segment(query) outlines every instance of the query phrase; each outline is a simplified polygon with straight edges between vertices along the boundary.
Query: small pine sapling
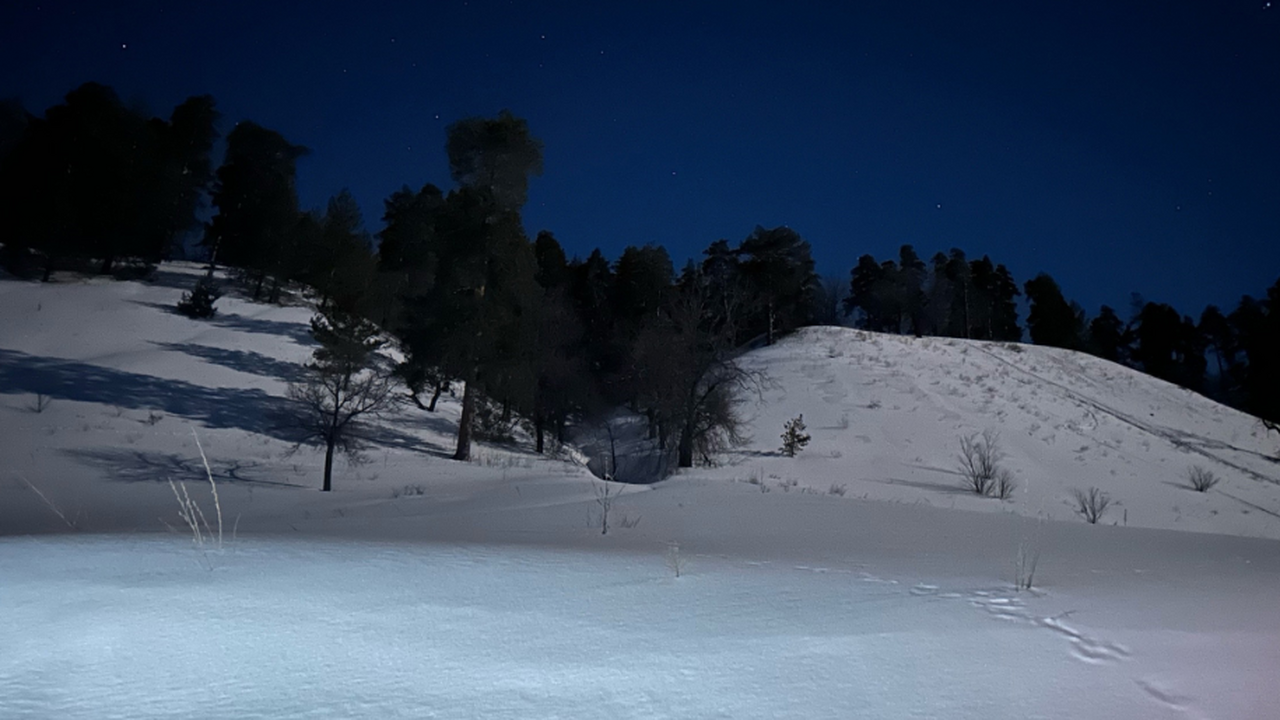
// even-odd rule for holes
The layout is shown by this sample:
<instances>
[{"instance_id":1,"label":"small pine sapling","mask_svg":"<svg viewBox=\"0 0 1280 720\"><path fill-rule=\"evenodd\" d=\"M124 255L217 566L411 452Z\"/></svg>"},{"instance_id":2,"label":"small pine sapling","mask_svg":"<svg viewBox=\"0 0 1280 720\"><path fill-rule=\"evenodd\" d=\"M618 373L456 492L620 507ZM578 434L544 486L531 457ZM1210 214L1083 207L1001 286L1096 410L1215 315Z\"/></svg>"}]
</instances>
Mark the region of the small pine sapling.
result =
<instances>
[{"instance_id":1,"label":"small pine sapling","mask_svg":"<svg viewBox=\"0 0 1280 720\"><path fill-rule=\"evenodd\" d=\"M781 438L783 441L782 452L789 457L793 457L811 441L811 436L805 433L806 428L802 414L786 422Z\"/></svg>"},{"instance_id":2,"label":"small pine sapling","mask_svg":"<svg viewBox=\"0 0 1280 720\"><path fill-rule=\"evenodd\" d=\"M211 277L205 276L198 280L192 292L184 293L177 305L178 311L188 317L198 319L207 319L213 317L216 313L215 303L222 293Z\"/></svg>"}]
</instances>

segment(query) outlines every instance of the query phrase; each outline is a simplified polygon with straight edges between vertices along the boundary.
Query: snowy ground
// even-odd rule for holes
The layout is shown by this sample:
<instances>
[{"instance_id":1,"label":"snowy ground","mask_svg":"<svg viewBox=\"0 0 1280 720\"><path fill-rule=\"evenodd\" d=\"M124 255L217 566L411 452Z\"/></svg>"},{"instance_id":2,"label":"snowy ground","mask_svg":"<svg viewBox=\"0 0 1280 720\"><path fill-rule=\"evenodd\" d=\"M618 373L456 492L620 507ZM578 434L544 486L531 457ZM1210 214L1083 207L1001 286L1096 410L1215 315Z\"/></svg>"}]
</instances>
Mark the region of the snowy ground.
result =
<instances>
[{"instance_id":1,"label":"snowy ground","mask_svg":"<svg viewBox=\"0 0 1280 720\"><path fill-rule=\"evenodd\" d=\"M406 408L362 466L339 465L333 494L318 493L318 453L290 453L267 420L308 352L305 307L272 308L226 297L214 322L195 323L168 311L197 269L166 265L153 284L70 280L50 285L0 281L0 718L292 717L679 718L1271 718L1280 706L1280 540L1277 440L1246 416L1111 364L1060 351L814 329L747 358L772 378L760 401L748 405L754 443L711 467L650 487L628 487L611 505L611 532L600 535L599 486L580 465L536 457L519 447L482 446L469 465L445 460L458 406L447 400L437 416ZM1022 487L1010 503L956 493L954 455L960 434L997 429ZM224 548L201 550L165 525L180 525L168 479L183 481L208 512L212 507L191 430L196 429L215 469L226 527ZM1071 488L1097 485L1121 502L1097 527L1079 521L1064 501ZM776 453L783 421L803 411L815 441L795 460ZM1190 492L1180 474L1195 462L1225 478L1206 495ZM1038 557L1033 591L1013 586Z\"/></svg>"}]
</instances>

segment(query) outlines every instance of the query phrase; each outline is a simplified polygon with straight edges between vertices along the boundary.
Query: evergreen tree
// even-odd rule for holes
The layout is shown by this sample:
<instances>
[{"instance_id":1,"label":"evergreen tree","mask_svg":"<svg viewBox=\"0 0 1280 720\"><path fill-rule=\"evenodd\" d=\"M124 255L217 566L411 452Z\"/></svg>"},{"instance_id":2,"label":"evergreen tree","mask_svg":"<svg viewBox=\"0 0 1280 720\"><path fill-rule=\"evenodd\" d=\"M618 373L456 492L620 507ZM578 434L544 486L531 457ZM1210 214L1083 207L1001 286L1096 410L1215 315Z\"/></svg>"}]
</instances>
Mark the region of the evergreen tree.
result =
<instances>
[{"instance_id":1,"label":"evergreen tree","mask_svg":"<svg viewBox=\"0 0 1280 720\"><path fill-rule=\"evenodd\" d=\"M371 251L371 240L364 230L359 206L349 191L345 189L330 199L320 225L319 241L305 251L308 261L304 279L320 294L322 308L333 304L349 312L356 312L363 309L366 291L373 282L376 263Z\"/></svg>"},{"instance_id":2,"label":"evergreen tree","mask_svg":"<svg viewBox=\"0 0 1280 720\"><path fill-rule=\"evenodd\" d=\"M906 244L899 249L898 279L901 289L903 319L907 330L918 337L926 333L927 321L927 299L924 289L928 274L926 266L916 253L912 245Z\"/></svg>"},{"instance_id":3,"label":"evergreen tree","mask_svg":"<svg viewBox=\"0 0 1280 720\"><path fill-rule=\"evenodd\" d=\"M1212 350L1216 362L1215 393L1219 398L1227 399L1233 386L1232 377L1238 365L1237 352L1237 341L1234 330L1230 322L1216 305L1208 305L1202 313L1198 325L1198 332L1204 340L1207 348Z\"/></svg>"},{"instance_id":4,"label":"evergreen tree","mask_svg":"<svg viewBox=\"0 0 1280 720\"><path fill-rule=\"evenodd\" d=\"M766 345L772 345L777 337L807 323L812 306L812 297L818 280L811 255L809 243L793 230L784 226L768 229L759 227L738 247L742 276L759 304L754 316L753 329L764 334Z\"/></svg>"},{"instance_id":5,"label":"evergreen tree","mask_svg":"<svg viewBox=\"0 0 1280 720\"><path fill-rule=\"evenodd\" d=\"M44 254L46 279L59 258L98 259L102 273L111 271L117 259L130 258L155 263L169 252L179 235L195 225L199 198L209 182L208 157L216 131L212 97L190 98L174 111L171 122L148 117L124 105L109 87L89 82L68 94L62 104L49 108L41 120L18 113L19 107L6 106L0 121L9 132L0 141L6 146L0 165L0 215L6 231L6 253L11 259L25 256L29 248Z\"/></svg>"},{"instance_id":6,"label":"evergreen tree","mask_svg":"<svg viewBox=\"0 0 1280 720\"><path fill-rule=\"evenodd\" d=\"M1125 324L1110 306L1103 305L1100 310L1099 315L1090 322L1088 328L1088 340L1085 348L1091 353L1099 357L1116 362L1125 362L1128 353Z\"/></svg>"},{"instance_id":7,"label":"evergreen tree","mask_svg":"<svg viewBox=\"0 0 1280 720\"><path fill-rule=\"evenodd\" d=\"M879 302L879 294L875 291L884 278L884 269L870 254L863 254L850 272L850 291L844 301L844 308L846 315L852 315L860 311L855 320L855 325L865 329L879 331L886 325L885 313Z\"/></svg>"},{"instance_id":8,"label":"evergreen tree","mask_svg":"<svg viewBox=\"0 0 1280 720\"><path fill-rule=\"evenodd\" d=\"M940 304L940 308L945 308L945 314L941 318L942 323L941 334L952 337L972 338L972 311L975 300L974 295L974 287L971 275L971 266L962 250L953 247L948 256L944 256L940 268L935 257L935 271L941 269L941 279L935 274L935 286L944 290L947 294Z\"/></svg>"},{"instance_id":9,"label":"evergreen tree","mask_svg":"<svg viewBox=\"0 0 1280 720\"><path fill-rule=\"evenodd\" d=\"M1240 371L1242 388L1245 396L1245 406L1251 413L1271 422L1280 422L1280 342L1276 342L1280 335L1280 279L1268 289L1265 299L1259 300L1245 296L1230 318L1245 365Z\"/></svg>"},{"instance_id":10,"label":"evergreen tree","mask_svg":"<svg viewBox=\"0 0 1280 720\"><path fill-rule=\"evenodd\" d=\"M714 306L716 315L725 321L732 346L737 347L745 330L746 316L750 310L750 290L744 277L738 254L725 239L719 239L703 251L705 258L696 273L691 270L685 277L692 279L695 274L704 285L708 294L708 301Z\"/></svg>"},{"instance_id":11,"label":"evergreen tree","mask_svg":"<svg viewBox=\"0 0 1280 720\"><path fill-rule=\"evenodd\" d=\"M1081 345L1081 338L1083 327L1083 313L1067 302L1056 282L1047 274L1041 273L1023 286L1030 304L1030 310L1027 321L1030 338L1034 344L1077 350Z\"/></svg>"},{"instance_id":12,"label":"evergreen tree","mask_svg":"<svg viewBox=\"0 0 1280 720\"><path fill-rule=\"evenodd\" d=\"M503 109L496 118L471 117L451 124L447 130L447 150L452 178L459 186L485 190L489 193L497 210L519 210L526 201L529 178L541 174L543 160L542 143L530 133L527 121Z\"/></svg>"},{"instance_id":13,"label":"evergreen tree","mask_svg":"<svg viewBox=\"0 0 1280 720\"><path fill-rule=\"evenodd\" d=\"M782 452L789 457L793 457L808 444L811 439L809 435L805 433L806 428L802 414L788 421L784 424L784 431L780 437L783 441Z\"/></svg>"},{"instance_id":14,"label":"evergreen tree","mask_svg":"<svg viewBox=\"0 0 1280 720\"><path fill-rule=\"evenodd\" d=\"M298 433L297 443L324 446L325 452L322 491L330 491L335 450L342 452L356 459L369 440L369 428L364 424L368 418L377 416L388 407L392 396L391 375L382 368L376 353L383 345L376 326L359 316L335 310L331 310L311 319L311 332L318 345L303 381L290 383L287 394L293 405L291 418Z\"/></svg>"},{"instance_id":15,"label":"evergreen tree","mask_svg":"<svg viewBox=\"0 0 1280 720\"><path fill-rule=\"evenodd\" d=\"M246 121L238 124L227 137L226 157L218 172L211 203L218 210L207 231L204 242L215 261L249 270L254 278L254 299L261 297L265 279L270 276L278 283L297 253L291 251L300 216L296 191L296 162L308 152L306 148L288 143L279 133Z\"/></svg>"},{"instance_id":16,"label":"evergreen tree","mask_svg":"<svg viewBox=\"0 0 1280 720\"><path fill-rule=\"evenodd\" d=\"M1205 347L1191 318L1184 318L1172 307L1166 304L1148 302L1142 308L1133 324L1134 343L1132 357L1146 373L1198 391L1202 386L1207 362L1204 357Z\"/></svg>"},{"instance_id":17,"label":"evergreen tree","mask_svg":"<svg viewBox=\"0 0 1280 720\"><path fill-rule=\"evenodd\" d=\"M466 382L455 459L469 460L473 421L480 392L487 391L500 399L524 406L532 404L532 372L537 330L537 307L540 291L534 279L536 270L531 244L525 239L518 212L496 209L486 189L463 188L449 194L437 225L440 240L435 277L428 291L409 300L401 336L411 363L422 368L438 368L444 375Z\"/></svg>"}]
</instances>

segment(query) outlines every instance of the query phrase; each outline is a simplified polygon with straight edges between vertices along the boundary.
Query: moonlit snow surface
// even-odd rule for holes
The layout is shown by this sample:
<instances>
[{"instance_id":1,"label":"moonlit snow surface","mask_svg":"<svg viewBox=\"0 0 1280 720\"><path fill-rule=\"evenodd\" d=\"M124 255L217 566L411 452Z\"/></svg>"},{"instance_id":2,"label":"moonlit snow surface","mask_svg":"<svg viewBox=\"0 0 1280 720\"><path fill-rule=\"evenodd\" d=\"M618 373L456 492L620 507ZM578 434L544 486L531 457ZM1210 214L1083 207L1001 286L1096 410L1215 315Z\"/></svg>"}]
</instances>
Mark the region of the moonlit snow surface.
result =
<instances>
[{"instance_id":1,"label":"moonlit snow surface","mask_svg":"<svg viewBox=\"0 0 1280 720\"><path fill-rule=\"evenodd\" d=\"M1263 718L1275 699L1275 614L1266 634L1186 632L1132 620L1154 596L1085 602L1076 609L1086 622L1129 616L1118 628L1087 628L1057 602L993 585L915 583L860 570L857 563L817 565L694 556L678 580L662 555L464 546L241 540L233 547L205 554L174 538L9 539L0 543L0 648L0 715L6 718L575 718L889 718L1180 717L1174 711L1213 708L1190 717Z\"/></svg>"}]
</instances>

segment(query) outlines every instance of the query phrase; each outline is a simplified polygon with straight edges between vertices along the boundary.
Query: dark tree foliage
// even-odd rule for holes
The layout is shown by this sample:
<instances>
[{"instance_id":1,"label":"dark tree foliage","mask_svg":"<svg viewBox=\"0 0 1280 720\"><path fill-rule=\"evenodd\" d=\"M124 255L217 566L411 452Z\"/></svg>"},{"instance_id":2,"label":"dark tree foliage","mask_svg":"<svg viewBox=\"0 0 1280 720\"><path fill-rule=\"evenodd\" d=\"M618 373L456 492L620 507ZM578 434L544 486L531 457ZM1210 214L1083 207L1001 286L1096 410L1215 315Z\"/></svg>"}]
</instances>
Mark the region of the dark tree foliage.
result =
<instances>
[{"instance_id":1,"label":"dark tree foliage","mask_svg":"<svg viewBox=\"0 0 1280 720\"><path fill-rule=\"evenodd\" d=\"M453 180L460 186L488 190L496 207L501 210L517 210L525 204L530 176L541 175L543 162L542 143L530 133L527 122L504 109L496 118L472 117L455 122L448 127L446 148Z\"/></svg>"},{"instance_id":2,"label":"dark tree foliage","mask_svg":"<svg viewBox=\"0 0 1280 720\"><path fill-rule=\"evenodd\" d=\"M583 323L570 294L571 271L563 249L550 231L540 231L534 242L535 280L543 293L537 331L536 367L537 383L533 414L536 452L542 453L545 449L545 437L548 429L554 429L558 441L564 442L566 426L572 416L583 414L587 408L596 404L596 383L592 382Z\"/></svg>"},{"instance_id":3,"label":"dark tree foliage","mask_svg":"<svg viewBox=\"0 0 1280 720\"><path fill-rule=\"evenodd\" d=\"M195 226L200 199L210 181L209 154L216 136L214 102L207 96L190 98L177 108L169 121L149 117L124 105L109 87L89 82L68 94L63 104L49 108L43 118L21 117L3 122L11 136L2 139L9 148L0 161L0 216L10 259L21 258L31 249L44 255L46 279L59 258L97 259L102 273L110 272L118 259L137 259L151 264L166 256L183 233ZM19 126L22 133L14 140L10 134Z\"/></svg>"},{"instance_id":4,"label":"dark tree foliage","mask_svg":"<svg viewBox=\"0 0 1280 720\"><path fill-rule=\"evenodd\" d=\"M1116 362L1126 362L1128 347L1125 324L1111 307L1103 305L1098 316L1089 323L1086 347L1087 351L1099 357Z\"/></svg>"},{"instance_id":5,"label":"dark tree foliage","mask_svg":"<svg viewBox=\"0 0 1280 720\"><path fill-rule=\"evenodd\" d=\"M722 318L730 334L731 343L736 347L742 339L744 319L751 303L750 290L742 273L738 254L724 238L712 243L703 253L705 257L700 268L701 281L705 284L708 300L714 306L716 315Z\"/></svg>"},{"instance_id":6,"label":"dark tree foliage","mask_svg":"<svg viewBox=\"0 0 1280 720\"><path fill-rule=\"evenodd\" d=\"M1221 396L1229 388L1228 371L1236 365L1236 345L1235 328L1231 327L1231 323L1216 305L1209 305L1202 311L1197 328L1206 346L1213 351L1213 357L1217 362L1217 385Z\"/></svg>"},{"instance_id":7,"label":"dark tree foliage","mask_svg":"<svg viewBox=\"0 0 1280 720\"><path fill-rule=\"evenodd\" d=\"M711 454L743 442L741 423L737 410L737 394L758 384L758 379L735 363L736 349L731 341L733 333L727 318L719 312L708 282L692 267L682 278L656 323L646 325L634 345L638 377L639 402L655 416L665 449L669 435L676 440L677 466L690 468L698 457L709 461Z\"/></svg>"},{"instance_id":8,"label":"dark tree foliage","mask_svg":"<svg viewBox=\"0 0 1280 720\"><path fill-rule=\"evenodd\" d=\"M909 243L900 247L899 255L897 283L900 288L898 295L901 299L901 312L903 324L907 325L906 330L916 336L922 336L927 330L927 297L924 290L928 275L927 267Z\"/></svg>"},{"instance_id":9,"label":"dark tree foliage","mask_svg":"<svg viewBox=\"0 0 1280 720\"><path fill-rule=\"evenodd\" d=\"M600 250L596 248L585 261L574 260L569 266L569 297L582 321L585 356L594 377L597 381L616 376L623 364L622 352L614 341L612 306L609 300L613 295L614 278L610 264Z\"/></svg>"},{"instance_id":10,"label":"dark tree foliage","mask_svg":"<svg viewBox=\"0 0 1280 720\"><path fill-rule=\"evenodd\" d=\"M444 203L443 193L435 185L428 184L415 193L407 185L384 200L383 230L379 232L378 261L380 271L401 274L406 287L418 286L430 280L435 250L435 228L436 218Z\"/></svg>"},{"instance_id":11,"label":"dark tree foliage","mask_svg":"<svg viewBox=\"0 0 1280 720\"><path fill-rule=\"evenodd\" d=\"M843 314L844 301L847 297L847 287L844 279L839 276L828 275L821 278L814 297L814 305L811 316L813 323L820 326L840 326Z\"/></svg>"},{"instance_id":12,"label":"dark tree foliage","mask_svg":"<svg viewBox=\"0 0 1280 720\"><path fill-rule=\"evenodd\" d=\"M1004 265L993 266L989 257L985 257L971 262L969 275L973 288L971 293L968 336L975 339L1013 342L1021 339L1021 330L1018 324L1016 298L1021 295L1016 283Z\"/></svg>"},{"instance_id":13,"label":"dark tree foliage","mask_svg":"<svg viewBox=\"0 0 1280 720\"><path fill-rule=\"evenodd\" d=\"M1244 358L1244 365L1239 371L1245 406L1250 412L1271 422L1280 422L1280 330L1280 279L1268 289L1265 299L1259 300L1246 296L1229 318L1234 329L1239 350Z\"/></svg>"},{"instance_id":14,"label":"dark tree foliage","mask_svg":"<svg viewBox=\"0 0 1280 720\"><path fill-rule=\"evenodd\" d=\"M796 231L784 226L768 229L759 226L742 242L737 251L740 261L740 271L752 297L758 302L746 322L750 332L764 335L766 345L772 345L778 337L808 323L812 307L812 300L818 281L809 245Z\"/></svg>"},{"instance_id":15,"label":"dark tree foliage","mask_svg":"<svg viewBox=\"0 0 1280 720\"><path fill-rule=\"evenodd\" d=\"M365 231L359 206L349 191L345 189L329 200L325 214L319 224L319 234L305 246L306 267L302 279L320 294L322 308L333 306L347 312L360 312L366 310L367 291L373 283L376 262L371 250L371 239Z\"/></svg>"},{"instance_id":16,"label":"dark tree foliage","mask_svg":"<svg viewBox=\"0 0 1280 720\"><path fill-rule=\"evenodd\" d=\"M1049 274L1042 273L1026 283L1024 287L1030 306L1027 322L1030 339L1036 344L1069 349L1080 349L1083 329L1083 314L1065 299L1058 285Z\"/></svg>"},{"instance_id":17,"label":"dark tree foliage","mask_svg":"<svg viewBox=\"0 0 1280 720\"><path fill-rule=\"evenodd\" d=\"M211 276L204 276L199 279L191 292L185 292L177 305L177 310L188 317L195 319L205 319L213 317L216 313L215 303L221 295L221 291Z\"/></svg>"},{"instance_id":18,"label":"dark tree foliage","mask_svg":"<svg viewBox=\"0 0 1280 720\"><path fill-rule=\"evenodd\" d=\"M857 265L851 270L850 291L844 302L845 314L859 313L855 322L858 327L875 331L895 331L894 322L898 317L890 295L886 290L893 282L890 278L896 271L896 266L891 260L883 264L879 264L872 255L864 255L859 258Z\"/></svg>"},{"instance_id":19,"label":"dark tree foliage","mask_svg":"<svg viewBox=\"0 0 1280 720\"><path fill-rule=\"evenodd\" d=\"M539 285L547 291L565 289L569 281L569 267L566 255L561 245L550 231L542 230L537 235L534 242L534 254L538 269L536 279Z\"/></svg>"},{"instance_id":20,"label":"dark tree foliage","mask_svg":"<svg viewBox=\"0 0 1280 720\"><path fill-rule=\"evenodd\" d=\"M1131 358L1148 374L1197 390L1203 386L1206 365L1205 348L1191 318L1183 318L1172 306L1150 302L1145 304L1131 325L1133 343Z\"/></svg>"},{"instance_id":21,"label":"dark tree foliage","mask_svg":"<svg viewBox=\"0 0 1280 720\"><path fill-rule=\"evenodd\" d=\"M251 273L254 281L254 299L260 298L267 277L274 279L273 289L295 269L302 256L301 248L295 247L300 218L296 189L296 161L308 153L306 148L290 144L278 133L246 120L238 124L227 137L227 153L223 164L218 170L212 202L217 212L207 230L204 242L215 262L243 268Z\"/></svg>"},{"instance_id":22,"label":"dark tree foliage","mask_svg":"<svg viewBox=\"0 0 1280 720\"><path fill-rule=\"evenodd\" d=\"M480 391L525 410L532 404L535 383L533 366L541 291L535 280L536 267L531 244L525 238L518 212L499 209L485 189L463 188L450 193L437 221L438 241L435 278L427 291L407 301L405 321L400 334L411 366L436 370L466 383L455 459L466 460L470 457L471 425Z\"/></svg>"}]
</instances>

